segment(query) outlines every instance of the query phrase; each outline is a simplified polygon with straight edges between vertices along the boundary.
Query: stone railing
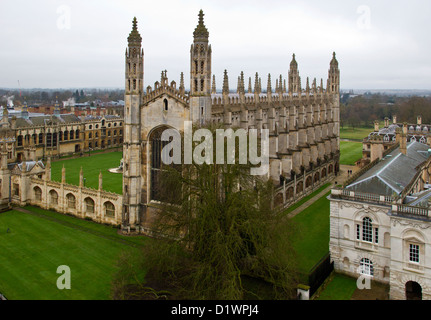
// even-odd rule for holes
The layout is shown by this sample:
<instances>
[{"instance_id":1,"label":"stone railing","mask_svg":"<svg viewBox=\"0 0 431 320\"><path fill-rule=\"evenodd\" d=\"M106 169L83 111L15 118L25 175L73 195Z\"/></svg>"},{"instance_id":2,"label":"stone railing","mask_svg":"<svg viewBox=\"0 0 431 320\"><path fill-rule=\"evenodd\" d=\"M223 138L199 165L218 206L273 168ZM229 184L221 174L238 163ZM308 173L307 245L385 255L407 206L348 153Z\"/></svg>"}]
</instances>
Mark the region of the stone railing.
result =
<instances>
[{"instance_id":1,"label":"stone railing","mask_svg":"<svg viewBox=\"0 0 431 320\"><path fill-rule=\"evenodd\" d=\"M430 209L421 207L405 205L398 204L396 205L392 205L392 212L397 214L414 216L423 217L429 217L429 210Z\"/></svg>"},{"instance_id":2,"label":"stone railing","mask_svg":"<svg viewBox=\"0 0 431 320\"><path fill-rule=\"evenodd\" d=\"M353 201L368 202L386 205L391 205L396 199L395 197L370 193L358 192L348 190L344 189L331 189L331 196L332 198L349 200Z\"/></svg>"}]
</instances>

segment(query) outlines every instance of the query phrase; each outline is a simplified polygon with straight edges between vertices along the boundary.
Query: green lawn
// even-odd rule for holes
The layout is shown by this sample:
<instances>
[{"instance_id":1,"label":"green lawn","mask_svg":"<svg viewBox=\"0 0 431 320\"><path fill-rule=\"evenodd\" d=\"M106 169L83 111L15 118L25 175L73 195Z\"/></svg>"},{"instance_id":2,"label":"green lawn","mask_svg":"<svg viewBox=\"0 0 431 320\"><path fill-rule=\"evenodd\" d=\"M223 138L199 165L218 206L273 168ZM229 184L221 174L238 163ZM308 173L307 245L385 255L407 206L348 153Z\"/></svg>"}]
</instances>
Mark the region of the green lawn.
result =
<instances>
[{"instance_id":1,"label":"green lawn","mask_svg":"<svg viewBox=\"0 0 431 320\"><path fill-rule=\"evenodd\" d=\"M9 299L49 300L76 299L110 299L111 279L116 269L115 264L121 252L136 252L146 239L142 237L135 237L133 241L129 241L122 236L118 235L114 228L36 208L25 207L43 216L34 215L13 210L0 214L0 291ZM59 276L56 272L59 265L66 265L70 267L71 273L71 290L59 290L56 285Z\"/></svg>"},{"instance_id":2,"label":"green lawn","mask_svg":"<svg viewBox=\"0 0 431 320\"><path fill-rule=\"evenodd\" d=\"M92 153L89 157L87 153L82 157L74 159L68 159L52 162L51 167L51 177L53 181L61 181L61 173L64 164L66 171L66 182L75 185L79 185L79 173L82 166L85 181L85 186L97 189L99 180L98 180L100 171L102 172L103 178L103 188L104 190L117 193L122 195L122 174L117 174L109 172L108 169L118 167L122 158L122 152L109 152L111 153L95 154Z\"/></svg>"},{"instance_id":3,"label":"green lawn","mask_svg":"<svg viewBox=\"0 0 431 320\"><path fill-rule=\"evenodd\" d=\"M296 216L292 218L295 224L295 235L293 244L298 257L298 271L307 274L319 261L323 257L329 252L329 212L330 210L329 201L326 197L330 194L328 193L315 202Z\"/></svg>"},{"instance_id":4,"label":"green lawn","mask_svg":"<svg viewBox=\"0 0 431 320\"><path fill-rule=\"evenodd\" d=\"M351 127L345 126L342 128L340 128L340 138L343 139L361 141L366 137L374 130L374 128L366 127L357 127L353 128Z\"/></svg>"},{"instance_id":5,"label":"green lawn","mask_svg":"<svg viewBox=\"0 0 431 320\"><path fill-rule=\"evenodd\" d=\"M361 142L345 141L340 141L340 164L347 165L355 165L356 161L362 158L362 147L363 147Z\"/></svg>"},{"instance_id":6,"label":"green lawn","mask_svg":"<svg viewBox=\"0 0 431 320\"><path fill-rule=\"evenodd\" d=\"M328 284L325 289L321 292L319 296L316 300L350 300L357 287L356 282L357 279L343 275L339 274L335 274L332 280Z\"/></svg>"},{"instance_id":7,"label":"green lawn","mask_svg":"<svg viewBox=\"0 0 431 320\"><path fill-rule=\"evenodd\" d=\"M309 200L314 197L325 189L332 184L328 183L327 183L322 186L307 196L303 198L299 201L290 206L283 211L282 214L287 214L293 211L297 208L299 207Z\"/></svg>"}]
</instances>

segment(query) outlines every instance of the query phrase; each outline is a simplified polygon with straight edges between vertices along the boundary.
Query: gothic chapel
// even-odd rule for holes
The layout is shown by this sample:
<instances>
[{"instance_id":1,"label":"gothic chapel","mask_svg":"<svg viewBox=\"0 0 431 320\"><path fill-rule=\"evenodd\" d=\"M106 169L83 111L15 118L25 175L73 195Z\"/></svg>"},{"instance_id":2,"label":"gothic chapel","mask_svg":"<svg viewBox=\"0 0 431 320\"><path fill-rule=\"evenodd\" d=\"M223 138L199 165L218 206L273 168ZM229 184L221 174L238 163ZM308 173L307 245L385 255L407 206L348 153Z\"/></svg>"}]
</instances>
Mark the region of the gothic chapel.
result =
<instances>
[{"instance_id":1,"label":"gothic chapel","mask_svg":"<svg viewBox=\"0 0 431 320\"><path fill-rule=\"evenodd\" d=\"M308 191L320 185L337 173L339 166L339 101L340 73L337 60L334 53L331 61L325 89L322 80L318 83L307 78L305 88L302 88L297 63L293 54L286 81L281 74L275 81L275 89L272 88L271 75L268 73L266 90L262 89L260 75L255 73L253 89L251 76L248 80L248 90L245 89L245 81L243 71L238 77L238 85L236 90L229 90L228 71L224 70L222 91L218 91L215 84L215 75L211 74L212 50L209 41L209 33L204 23L204 14L200 9L198 24L193 33L193 42L190 49L190 92L185 91L184 76L181 72L179 87L175 81L168 82L167 71L161 71L161 79L144 90L144 52L142 46L142 37L138 31L136 18L133 19L133 26L128 38L128 45L125 55L125 92L123 165L123 192L122 225L123 230L147 233L151 232L151 221L156 212L159 199L157 187L160 166L161 132L167 128L174 128L183 132L185 120L200 125L211 122L223 124L225 128L262 129L269 129L269 148L270 168L267 176L278 186L274 205L285 206L297 200Z\"/></svg>"}]
</instances>

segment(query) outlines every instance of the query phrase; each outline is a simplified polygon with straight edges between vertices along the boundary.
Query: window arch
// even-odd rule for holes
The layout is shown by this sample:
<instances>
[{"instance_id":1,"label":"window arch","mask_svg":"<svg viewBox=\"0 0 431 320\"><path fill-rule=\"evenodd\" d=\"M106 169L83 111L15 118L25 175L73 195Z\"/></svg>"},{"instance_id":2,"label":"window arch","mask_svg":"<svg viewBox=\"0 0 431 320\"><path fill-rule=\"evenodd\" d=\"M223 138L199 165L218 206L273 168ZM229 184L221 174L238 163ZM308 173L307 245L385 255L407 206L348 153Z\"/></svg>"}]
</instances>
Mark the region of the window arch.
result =
<instances>
[{"instance_id":1,"label":"window arch","mask_svg":"<svg viewBox=\"0 0 431 320\"><path fill-rule=\"evenodd\" d=\"M377 244L379 240L378 226L375 225L370 217L365 217L362 219L362 223L356 225L356 239L359 240L366 242L375 243Z\"/></svg>"},{"instance_id":2,"label":"window arch","mask_svg":"<svg viewBox=\"0 0 431 320\"><path fill-rule=\"evenodd\" d=\"M360 260L359 272L364 275L373 276L374 276L374 271L373 262L367 258L364 258Z\"/></svg>"},{"instance_id":3,"label":"window arch","mask_svg":"<svg viewBox=\"0 0 431 320\"><path fill-rule=\"evenodd\" d=\"M34 190L34 194L36 202L37 201L42 201L42 191L40 187L36 186L33 190Z\"/></svg>"},{"instance_id":4,"label":"window arch","mask_svg":"<svg viewBox=\"0 0 431 320\"><path fill-rule=\"evenodd\" d=\"M50 204L55 205L59 204L58 203L58 194L55 190L51 190L49 193Z\"/></svg>"},{"instance_id":5,"label":"window arch","mask_svg":"<svg viewBox=\"0 0 431 320\"><path fill-rule=\"evenodd\" d=\"M89 197L88 197L84 199L85 207L85 212L88 213L93 214L94 212L94 207L95 203L93 199Z\"/></svg>"},{"instance_id":6,"label":"window arch","mask_svg":"<svg viewBox=\"0 0 431 320\"><path fill-rule=\"evenodd\" d=\"M75 209L76 207L76 197L71 193L69 193L66 195L67 207L71 209Z\"/></svg>"},{"instance_id":7,"label":"window arch","mask_svg":"<svg viewBox=\"0 0 431 320\"><path fill-rule=\"evenodd\" d=\"M108 201L104 203L104 207L105 215L110 217L114 217L115 215L115 208L114 204L109 201Z\"/></svg>"}]
</instances>

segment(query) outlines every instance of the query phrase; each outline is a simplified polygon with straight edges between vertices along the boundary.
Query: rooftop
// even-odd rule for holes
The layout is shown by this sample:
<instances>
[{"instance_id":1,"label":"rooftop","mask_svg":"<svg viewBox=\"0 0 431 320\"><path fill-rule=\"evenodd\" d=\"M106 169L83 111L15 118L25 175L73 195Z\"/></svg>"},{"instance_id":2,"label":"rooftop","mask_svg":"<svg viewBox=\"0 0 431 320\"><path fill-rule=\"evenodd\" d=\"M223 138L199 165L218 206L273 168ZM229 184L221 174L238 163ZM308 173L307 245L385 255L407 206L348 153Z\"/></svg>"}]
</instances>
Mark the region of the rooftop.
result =
<instances>
[{"instance_id":1,"label":"rooftop","mask_svg":"<svg viewBox=\"0 0 431 320\"><path fill-rule=\"evenodd\" d=\"M428 150L430 146L414 141L407 144L407 151L405 156L398 148L391 152L382 159L374 166L359 177L345 188L346 190L353 191L391 196L395 193L399 195L411 181L417 173L416 167L428 159L429 155Z\"/></svg>"}]
</instances>

